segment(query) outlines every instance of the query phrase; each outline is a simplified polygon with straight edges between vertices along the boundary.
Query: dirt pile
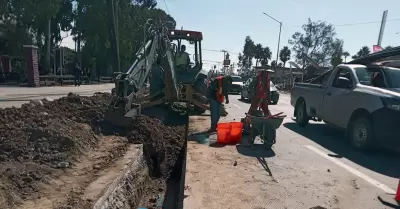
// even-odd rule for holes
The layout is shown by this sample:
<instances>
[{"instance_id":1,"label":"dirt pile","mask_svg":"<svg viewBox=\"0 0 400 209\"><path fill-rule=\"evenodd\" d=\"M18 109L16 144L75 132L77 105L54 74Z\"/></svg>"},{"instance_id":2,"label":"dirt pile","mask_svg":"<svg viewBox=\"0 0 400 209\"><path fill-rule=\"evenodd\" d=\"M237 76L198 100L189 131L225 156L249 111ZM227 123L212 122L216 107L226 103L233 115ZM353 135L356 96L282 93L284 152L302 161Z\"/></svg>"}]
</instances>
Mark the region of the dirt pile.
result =
<instances>
[{"instance_id":1,"label":"dirt pile","mask_svg":"<svg viewBox=\"0 0 400 209\"><path fill-rule=\"evenodd\" d=\"M86 97L70 94L66 97L54 101L48 100L37 101L29 104L25 104L20 108L12 108L0 109L0 158L0 204L9 208L28 200L40 199L42 194L40 191L46 183L62 174L65 168L71 168L82 154L97 147L99 143L100 135L113 135L126 136L128 142L143 144L145 156L154 180L148 193L148 200L152 199L155 193L161 193L165 188L165 182L168 177L183 146L184 140L184 126L174 127L166 127L159 120L150 118L146 116L141 116L134 119L132 129L123 131L115 127L106 124L103 120L104 115L111 98L110 94L97 93L91 97ZM121 157L116 154L115 158Z\"/></svg>"},{"instance_id":2,"label":"dirt pile","mask_svg":"<svg viewBox=\"0 0 400 209\"><path fill-rule=\"evenodd\" d=\"M13 205L27 199L36 198L40 197L38 193L41 182L45 183L60 174L60 168L69 168L79 155L86 150L96 146L97 140L90 126L81 122L87 122L95 118L100 118L105 106L101 103L106 101L109 95L103 94L97 94L93 97L88 98L76 96L71 94L67 97L53 101L38 101L23 105L21 108L12 108L0 109L0 153L0 173L1 183L0 189L4 192L0 196L0 203L4 202L8 205Z\"/></svg>"}]
</instances>

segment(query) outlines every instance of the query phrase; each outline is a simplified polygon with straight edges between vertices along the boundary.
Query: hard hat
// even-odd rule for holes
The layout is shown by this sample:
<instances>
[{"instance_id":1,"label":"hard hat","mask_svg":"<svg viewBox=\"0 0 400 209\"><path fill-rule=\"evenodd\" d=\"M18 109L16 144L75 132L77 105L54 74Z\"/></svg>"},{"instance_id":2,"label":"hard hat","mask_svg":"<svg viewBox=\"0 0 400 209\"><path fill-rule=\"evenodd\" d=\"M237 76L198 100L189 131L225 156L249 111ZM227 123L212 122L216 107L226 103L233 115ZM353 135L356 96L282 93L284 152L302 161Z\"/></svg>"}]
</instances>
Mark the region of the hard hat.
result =
<instances>
[{"instance_id":1,"label":"hard hat","mask_svg":"<svg viewBox=\"0 0 400 209\"><path fill-rule=\"evenodd\" d=\"M256 72L264 72L273 73L274 71L273 70L262 67L257 67L255 68Z\"/></svg>"}]
</instances>

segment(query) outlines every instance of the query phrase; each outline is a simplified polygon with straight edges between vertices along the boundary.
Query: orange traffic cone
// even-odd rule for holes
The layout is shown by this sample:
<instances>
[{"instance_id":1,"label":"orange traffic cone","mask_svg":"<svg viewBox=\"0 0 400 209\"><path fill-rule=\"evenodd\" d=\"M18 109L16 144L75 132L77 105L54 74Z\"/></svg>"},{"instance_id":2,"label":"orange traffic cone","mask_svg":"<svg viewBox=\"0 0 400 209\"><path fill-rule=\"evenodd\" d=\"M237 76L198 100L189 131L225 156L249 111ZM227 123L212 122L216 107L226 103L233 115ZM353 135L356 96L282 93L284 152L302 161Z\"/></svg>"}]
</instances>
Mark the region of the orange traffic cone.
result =
<instances>
[{"instance_id":1,"label":"orange traffic cone","mask_svg":"<svg viewBox=\"0 0 400 209\"><path fill-rule=\"evenodd\" d=\"M400 202L400 179L399 182L396 194L395 199L397 202Z\"/></svg>"}]
</instances>

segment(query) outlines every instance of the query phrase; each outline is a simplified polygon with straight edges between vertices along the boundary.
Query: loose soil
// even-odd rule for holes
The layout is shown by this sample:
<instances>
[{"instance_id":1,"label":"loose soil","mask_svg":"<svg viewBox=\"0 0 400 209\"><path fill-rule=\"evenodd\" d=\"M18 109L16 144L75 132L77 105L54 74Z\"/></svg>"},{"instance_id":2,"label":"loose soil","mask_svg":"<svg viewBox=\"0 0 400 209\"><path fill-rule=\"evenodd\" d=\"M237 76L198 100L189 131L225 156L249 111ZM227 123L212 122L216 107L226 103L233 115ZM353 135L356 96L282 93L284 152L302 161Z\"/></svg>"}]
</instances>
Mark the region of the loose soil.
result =
<instances>
[{"instance_id":1,"label":"loose soil","mask_svg":"<svg viewBox=\"0 0 400 209\"><path fill-rule=\"evenodd\" d=\"M103 120L104 114L111 99L110 94L98 93L91 97L83 97L72 94L54 101L44 100L24 104L21 108L12 108L0 109L0 163L0 202L1 208L90 208L94 203L94 199L83 199L83 192L88 185L99 177L99 173L110 166L124 155L133 144L143 144L143 151L150 171L151 181L140 206L150 208L155 206L156 197L164 192L166 188L166 182L169 177L184 143L184 126L169 127L164 125L160 120L144 116L134 117L131 130L122 130L107 123Z\"/></svg>"}]
</instances>

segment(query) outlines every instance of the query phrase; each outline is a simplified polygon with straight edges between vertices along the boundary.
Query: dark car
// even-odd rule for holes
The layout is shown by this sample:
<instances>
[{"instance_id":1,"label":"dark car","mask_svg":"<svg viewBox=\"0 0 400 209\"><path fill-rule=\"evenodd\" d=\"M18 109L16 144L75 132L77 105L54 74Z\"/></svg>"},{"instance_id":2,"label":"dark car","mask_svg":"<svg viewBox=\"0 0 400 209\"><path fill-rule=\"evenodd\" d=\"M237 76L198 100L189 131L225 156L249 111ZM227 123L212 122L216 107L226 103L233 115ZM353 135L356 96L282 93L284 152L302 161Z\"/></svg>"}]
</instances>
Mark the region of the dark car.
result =
<instances>
[{"instance_id":1,"label":"dark car","mask_svg":"<svg viewBox=\"0 0 400 209\"><path fill-rule=\"evenodd\" d=\"M230 88L229 93L233 93L240 94L242 90L243 84L244 86L244 82L242 78L243 77L238 76L234 75L236 76L231 76L232 78L232 84Z\"/></svg>"},{"instance_id":2,"label":"dark car","mask_svg":"<svg viewBox=\"0 0 400 209\"><path fill-rule=\"evenodd\" d=\"M270 100L272 104L277 104L279 99L279 92L275 85L274 85L272 81L270 81ZM244 84L241 93L241 99L243 100L247 99L246 100L250 101L250 98L249 85L251 82L253 78L249 78Z\"/></svg>"}]
</instances>

